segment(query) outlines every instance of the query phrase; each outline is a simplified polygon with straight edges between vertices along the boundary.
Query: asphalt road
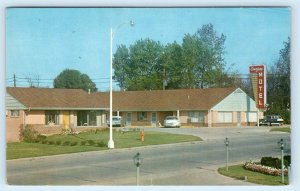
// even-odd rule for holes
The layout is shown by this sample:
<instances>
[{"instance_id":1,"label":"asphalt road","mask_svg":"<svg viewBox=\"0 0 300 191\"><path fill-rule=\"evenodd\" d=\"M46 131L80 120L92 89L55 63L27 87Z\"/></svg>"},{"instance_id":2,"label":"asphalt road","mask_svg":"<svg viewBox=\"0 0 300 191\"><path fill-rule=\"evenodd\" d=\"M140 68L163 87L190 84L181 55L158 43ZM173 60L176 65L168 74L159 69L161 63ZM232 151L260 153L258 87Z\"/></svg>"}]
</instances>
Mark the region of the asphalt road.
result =
<instances>
[{"instance_id":1,"label":"asphalt road","mask_svg":"<svg viewBox=\"0 0 300 191\"><path fill-rule=\"evenodd\" d=\"M136 185L136 168L134 165L132 157L139 151L143 158L143 162L140 168L140 185L251 185L250 183L225 177L217 173L217 167L225 166L226 156L226 151L224 143L225 137L229 137L230 142L229 151L229 164L239 164L250 160L254 161L263 156L280 156L280 150L277 142L283 137L285 141L285 152L290 153L290 133L269 132L269 128L255 128L204 128L188 129L184 128L176 129L146 129L145 138L147 138L147 130L164 131L170 131L174 133L191 134L202 137L205 141L197 142L141 147L129 149L117 149L105 151L99 151L43 157L25 159L11 160L7 161L7 174L8 184L15 185Z\"/></svg>"}]
</instances>

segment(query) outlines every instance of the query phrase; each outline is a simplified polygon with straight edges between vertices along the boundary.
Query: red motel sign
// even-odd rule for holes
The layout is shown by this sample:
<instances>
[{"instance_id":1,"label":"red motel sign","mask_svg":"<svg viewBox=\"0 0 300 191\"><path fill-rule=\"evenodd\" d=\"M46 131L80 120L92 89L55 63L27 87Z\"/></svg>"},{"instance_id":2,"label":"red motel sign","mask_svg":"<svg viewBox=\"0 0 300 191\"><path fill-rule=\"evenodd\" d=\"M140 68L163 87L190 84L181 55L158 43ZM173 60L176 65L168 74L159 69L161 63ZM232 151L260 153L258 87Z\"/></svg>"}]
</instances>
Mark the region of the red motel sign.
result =
<instances>
[{"instance_id":1,"label":"red motel sign","mask_svg":"<svg viewBox=\"0 0 300 191\"><path fill-rule=\"evenodd\" d=\"M266 76L265 71L266 73L265 66L263 65L259 65L255 66L250 66L250 73L252 74L256 74L256 80L252 81L252 83L257 83L253 85L256 86L256 90L257 91L253 90L256 94L255 96L256 100L256 105L258 109L265 109L266 99L266 89L265 91L266 83Z\"/></svg>"}]
</instances>

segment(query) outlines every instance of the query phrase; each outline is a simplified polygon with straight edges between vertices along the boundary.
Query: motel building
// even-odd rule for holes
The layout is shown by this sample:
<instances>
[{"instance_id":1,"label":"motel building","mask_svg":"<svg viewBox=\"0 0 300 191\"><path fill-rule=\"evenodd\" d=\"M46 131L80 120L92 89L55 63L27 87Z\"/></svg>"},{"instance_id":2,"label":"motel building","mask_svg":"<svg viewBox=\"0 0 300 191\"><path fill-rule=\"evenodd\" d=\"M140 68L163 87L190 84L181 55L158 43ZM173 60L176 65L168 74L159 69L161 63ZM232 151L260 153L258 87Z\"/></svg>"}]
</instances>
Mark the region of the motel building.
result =
<instances>
[{"instance_id":1,"label":"motel building","mask_svg":"<svg viewBox=\"0 0 300 191\"><path fill-rule=\"evenodd\" d=\"M166 116L176 116L180 119L182 127L206 127L210 128L217 127L232 127L255 126L259 118L263 118L263 113L257 109L255 101L239 88L210 88L206 89L189 89L167 90L137 91L127 91L113 92L113 116L121 116L124 123L128 128L133 127L163 127L163 121ZM76 131L83 131L96 128L107 128L106 122L109 116L109 92L97 92L89 93L79 89L28 88L11 87L7 87L6 96L6 134L7 142L12 142L19 141L20 131L26 126L33 128L42 134L52 134L61 133L63 129L72 129Z\"/></svg>"}]
</instances>

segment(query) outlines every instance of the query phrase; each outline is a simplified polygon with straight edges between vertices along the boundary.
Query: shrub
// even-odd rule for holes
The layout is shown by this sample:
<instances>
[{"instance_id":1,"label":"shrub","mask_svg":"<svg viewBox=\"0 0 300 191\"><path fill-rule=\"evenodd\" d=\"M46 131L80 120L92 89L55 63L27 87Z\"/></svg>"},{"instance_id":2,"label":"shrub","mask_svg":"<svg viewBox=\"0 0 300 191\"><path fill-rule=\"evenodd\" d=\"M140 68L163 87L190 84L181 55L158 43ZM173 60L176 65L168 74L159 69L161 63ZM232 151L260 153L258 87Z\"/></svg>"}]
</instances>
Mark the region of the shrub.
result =
<instances>
[{"instance_id":1,"label":"shrub","mask_svg":"<svg viewBox=\"0 0 300 191\"><path fill-rule=\"evenodd\" d=\"M31 127L27 125L26 125L24 129L22 130L20 135L22 140L25 142L35 142L35 139L36 141L39 134L36 130Z\"/></svg>"},{"instance_id":2,"label":"shrub","mask_svg":"<svg viewBox=\"0 0 300 191\"><path fill-rule=\"evenodd\" d=\"M281 169L281 159L273 157L262 157L261 160L261 165L266 166L268 166L274 168ZM291 159L290 155L286 155L285 157L284 155L284 166L287 168L291 163Z\"/></svg>"},{"instance_id":3,"label":"shrub","mask_svg":"<svg viewBox=\"0 0 300 191\"><path fill-rule=\"evenodd\" d=\"M74 142L70 143L70 146L75 146L79 143L77 142Z\"/></svg>"},{"instance_id":4,"label":"shrub","mask_svg":"<svg viewBox=\"0 0 300 191\"><path fill-rule=\"evenodd\" d=\"M81 145L84 146L86 145L86 141L81 141Z\"/></svg>"},{"instance_id":5,"label":"shrub","mask_svg":"<svg viewBox=\"0 0 300 191\"><path fill-rule=\"evenodd\" d=\"M70 141L66 141L62 144L65 146L69 146L70 145Z\"/></svg>"},{"instance_id":6,"label":"shrub","mask_svg":"<svg viewBox=\"0 0 300 191\"><path fill-rule=\"evenodd\" d=\"M104 141L101 141L97 143L97 146L100 147L106 147L106 143L105 145Z\"/></svg>"},{"instance_id":7,"label":"shrub","mask_svg":"<svg viewBox=\"0 0 300 191\"><path fill-rule=\"evenodd\" d=\"M36 138L37 141L38 139L38 142L42 142L41 141L46 139L47 137L44 135L42 135L38 134Z\"/></svg>"},{"instance_id":8,"label":"shrub","mask_svg":"<svg viewBox=\"0 0 300 191\"><path fill-rule=\"evenodd\" d=\"M43 144L47 144L47 140L42 140L41 144L42 143Z\"/></svg>"},{"instance_id":9,"label":"shrub","mask_svg":"<svg viewBox=\"0 0 300 191\"><path fill-rule=\"evenodd\" d=\"M284 158L284 163L285 167L287 167L291 165L291 156L289 155L285 155Z\"/></svg>"},{"instance_id":10,"label":"shrub","mask_svg":"<svg viewBox=\"0 0 300 191\"><path fill-rule=\"evenodd\" d=\"M262 157L261 160L261 165L266 166L267 166L279 169L280 167L281 169L281 160L279 158L271 157Z\"/></svg>"},{"instance_id":11,"label":"shrub","mask_svg":"<svg viewBox=\"0 0 300 191\"><path fill-rule=\"evenodd\" d=\"M57 145L61 145L61 141L59 140L58 140L54 143Z\"/></svg>"},{"instance_id":12,"label":"shrub","mask_svg":"<svg viewBox=\"0 0 300 191\"><path fill-rule=\"evenodd\" d=\"M48 141L49 146L50 145L54 145L56 143L53 141Z\"/></svg>"},{"instance_id":13,"label":"shrub","mask_svg":"<svg viewBox=\"0 0 300 191\"><path fill-rule=\"evenodd\" d=\"M92 146L95 145L95 141L93 140L88 140L88 144Z\"/></svg>"}]
</instances>

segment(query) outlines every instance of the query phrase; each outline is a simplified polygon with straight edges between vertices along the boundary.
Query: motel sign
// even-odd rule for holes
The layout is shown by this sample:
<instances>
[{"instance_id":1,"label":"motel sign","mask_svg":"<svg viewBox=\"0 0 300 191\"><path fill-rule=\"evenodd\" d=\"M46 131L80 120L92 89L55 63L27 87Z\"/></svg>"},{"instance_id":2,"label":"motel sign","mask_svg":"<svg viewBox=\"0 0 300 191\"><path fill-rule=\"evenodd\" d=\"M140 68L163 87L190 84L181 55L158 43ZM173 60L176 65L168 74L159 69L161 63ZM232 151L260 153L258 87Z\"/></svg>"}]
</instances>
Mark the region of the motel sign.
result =
<instances>
[{"instance_id":1,"label":"motel sign","mask_svg":"<svg viewBox=\"0 0 300 191\"><path fill-rule=\"evenodd\" d=\"M265 109L266 101L266 70L265 65L256 65L254 66L250 66L250 71L252 83L253 90L257 108L260 109Z\"/></svg>"}]
</instances>

